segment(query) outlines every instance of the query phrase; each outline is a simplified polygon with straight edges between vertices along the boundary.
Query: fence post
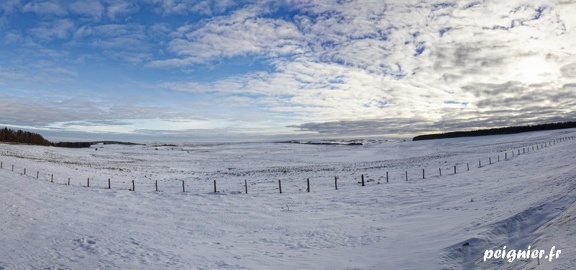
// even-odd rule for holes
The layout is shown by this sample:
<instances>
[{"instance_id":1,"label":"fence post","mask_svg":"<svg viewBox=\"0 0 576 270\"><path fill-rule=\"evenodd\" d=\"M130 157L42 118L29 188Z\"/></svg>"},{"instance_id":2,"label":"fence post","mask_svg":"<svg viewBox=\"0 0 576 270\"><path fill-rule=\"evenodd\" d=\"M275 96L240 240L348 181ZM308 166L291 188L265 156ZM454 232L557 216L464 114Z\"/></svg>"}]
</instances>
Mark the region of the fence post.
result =
<instances>
[{"instance_id":1,"label":"fence post","mask_svg":"<svg viewBox=\"0 0 576 270\"><path fill-rule=\"evenodd\" d=\"M406 170L405 173L405 180L408 181L408 174Z\"/></svg>"},{"instance_id":2,"label":"fence post","mask_svg":"<svg viewBox=\"0 0 576 270\"><path fill-rule=\"evenodd\" d=\"M155 180L155 189L157 193L158 191L158 182L159 181Z\"/></svg>"},{"instance_id":3,"label":"fence post","mask_svg":"<svg viewBox=\"0 0 576 270\"><path fill-rule=\"evenodd\" d=\"M182 180L182 187L183 193L186 193L185 188L185 182L186 181Z\"/></svg>"},{"instance_id":4,"label":"fence post","mask_svg":"<svg viewBox=\"0 0 576 270\"><path fill-rule=\"evenodd\" d=\"M456 170L456 165L454 165L454 173L455 175L457 171Z\"/></svg>"},{"instance_id":5,"label":"fence post","mask_svg":"<svg viewBox=\"0 0 576 270\"><path fill-rule=\"evenodd\" d=\"M132 191L135 191L135 183L133 179L132 182Z\"/></svg>"},{"instance_id":6,"label":"fence post","mask_svg":"<svg viewBox=\"0 0 576 270\"><path fill-rule=\"evenodd\" d=\"M307 180L307 192L310 192L310 182L308 177Z\"/></svg>"},{"instance_id":7,"label":"fence post","mask_svg":"<svg viewBox=\"0 0 576 270\"><path fill-rule=\"evenodd\" d=\"M3 161L0 161L0 169L3 168Z\"/></svg>"},{"instance_id":8,"label":"fence post","mask_svg":"<svg viewBox=\"0 0 576 270\"><path fill-rule=\"evenodd\" d=\"M69 187L70 185L70 176L68 179L67 185L68 184ZM53 182L53 181L52 180L52 182Z\"/></svg>"},{"instance_id":9,"label":"fence post","mask_svg":"<svg viewBox=\"0 0 576 270\"><path fill-rule=\"evenodd\" d=\"M247 180L245 180L245 193L248 194L248 189Z\"/></svg>"},{"instance_id":10,"label":"fence post","mask_svg":"<svg viewBox=\"0 0 576 270\"><path fill-rule=\"evenodd\" d=\"M53 184L53 174L51 174L51 181ZM69 183L69 181L67 182ZM70 184L68 184L68 185L69 185Z\"/></svg>"},{"instance_id":11,"label":"fence post","mask_svg":"<svg viewBox=\"0 0 576 270\"><path fill-rule=\"evenodd\" d=\"M500 156L498 154L498 158L497 160L499 163L500 159Z\"/></svg>"},{"instance_id":12,"label":"fence post","mask_svg":"<svg viewBox=\"0 0 576 270\"><path fill-rule=\"evenodd\" d=\"M442 171L440 167L439 170L439 176L442 176Z\"/></svg>"},{"instance_id":13,"label":"fence post","mask_svg":"<svg viewBox=\"0 0 576 270\"><path fill-rule=\"evenodd\" d=\"M507 160L507 152L505 152L505 160Z\"/></svg>"},{"instance_id":14,"label":"fence post","mask_svg":"<svg viewBox=\"0 0 576 270\"><path fill-rule=\"evenodd\" d=\"M422 179L425 179L425 169L422 169Z\"/></svg>"},{"instance_id":15,"label":"fence post","mask_svg":"<svg viewBox=\"0 0 576 270\"><path fill-rule=\"evenodd\" d=\"M39 179L39 171L37 171L37 179Z\"/></svg>"},{"instance_id":16,"label":"fence post","mask_svg":"<svg viewBox=\"0 0 576 270\"><path fill-rule=\"evenodd\" d=\"M279 189L280 195L282 192L281 180L278 180Z\"/></svg>"},{"instance_id":17,"label":"fence post","mask_svg":"<svg viewBox=\"0 0 576 270\"><path fill-rule=\"evenodd\" d=\"M216 180L213 180L214 186L214 193L217 193L217 189Z\"/></svg>"},{"instance_id":18,"label":"fence post","mask_svg":"<svg viewBox=\"0 0 576 270\"><path fill-rule=\"evenodd\" d=\"M365 186L364 177L363 173L362 175L361 173L361 185L364 186Z\"/></svg>"},{"instance_id":19,"label":"fence post","mask_svg":"<svg viewBox=\"0 0 576 270\"><path fill-rule=\"evenodd\" d=\"M24 168L24 175L26 175L26 168Z\"/></svg>"},{"instance_id":20,"label":"fence post","mask_svg":"<svg viewBox=\"0 0 576 270\"><path fill-rule=\"evenodd\" d=\"M14 171L14 165L12 165L12 169L10 170Z\"/></svg>"},{"instance_id":21,"label":"fence post","mask_svg":"<svg viewBox=\"0 0 576 270\"><path fill-rule=\"evenodd\" d=\"M90 182L88 177L87 179L87 187L91 186L90 185Z\"/></svg>"},{"instance_id":22,"label":"fence post","mask_svg":"<svg viewBox=\"0 0 576 270\"><path fill-rule=\"evenodd\" d=\"M338 190L337 179L338 179L335 175L335 190Z\"/></svg>"},{"instance_id":23,"label":"fence post","mask_svg":"<svg viewBox=\"0 0 576 270\"><path fill-rule=\"evenodd\" d=\"M489 164L492 164L491 159L491 157L489 157Z\"/></svg>"},{"instance_id":24,"label":"fence post","mask_svg":"<svg viewBox=\"0 0 576 270\"><path fill-rule=\"evenodd\" d=\"M479 160L479 168L481 168L481 160Z\"/></svg>"},{"instance_id":25,"label":"fence post","mask_svg":"<svg viewBox=\"0 0 576 270\"><path fill-rule=\"evenodd\" d=\"M387 170L386 175L386 182L389 183L389 174Z\"/></svg>"},{"instance_id":26,"label":"fence post","mask_svg":"<svg viewBox=\"0 0 576 270\"><path fill-rule=\"evenodd\" d=\"M469 171L470 170L469 165L469 163L467 163L467 171Z\"/></svg>"},{"instance_id":27,"label":"fence post","mask_svg":"<svg viewBox=\"0 0 576 270\"><path fill-rule=\"evenodd\" d=\"M108 182L108 189L111 189L111 181L109 177Z\"/></svg>"}]
</instances>

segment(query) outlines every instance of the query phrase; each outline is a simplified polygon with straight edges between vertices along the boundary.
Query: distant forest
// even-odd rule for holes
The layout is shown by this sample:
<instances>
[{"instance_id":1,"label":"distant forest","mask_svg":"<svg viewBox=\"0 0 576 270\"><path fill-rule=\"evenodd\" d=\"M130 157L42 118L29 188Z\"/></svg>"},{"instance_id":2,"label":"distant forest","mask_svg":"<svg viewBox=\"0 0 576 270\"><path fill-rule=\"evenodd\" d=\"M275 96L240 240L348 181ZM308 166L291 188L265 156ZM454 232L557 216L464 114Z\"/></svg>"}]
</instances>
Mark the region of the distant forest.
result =
<instances>
[{"instance_id":1,"label":"distant forest","mask_svg":"<svg viewBox=\"0 0 576 270\"><path fill-rule=\"evenodd\" d=\"M0 141L5 142L38 145L48 146L52 144L51 143L38 134L20 130L16 130L5 128L0 130Z\"/></svg>"},{"instance_id":2,"label":"distant forest","mask_svg":"<svg viewBox=\"0 0 576 270\"><path fill-rule=\"evenodd\" d=\"M39 134L26 131L9 129L10 128L0 129L0 142L16 143L21 144L39 145L46 146L64 147L71 148L87 148L93 145L101 143L104 144L115 144L134 145L138 145L135 143L126 142L108 141L80 142L60 142L54 143L49 141L44 138Z\"/></svg>"},{"instance_id":3,"label":"distant forest","mask_svg":"<svg viewBox=\"0 0 576 270\"><path fill-rule=\"evenodd\" d=\"M87 148L91 146L91 145L102 144L112 144L133 145L139 145L141 144L127 142L111 141L95 141L91 142L65 142L51 143L51 145L56 147L77 148Z\"/></svg>"},{"instance_id":4,"label":"distant forest","mask_svg":"<svg viewBox=\"0 0 576 270\"><path fill-rule=\"evenodd\" d=\"M432 134L420 135L413 138L413 141L434 139L453 138L459 137L480 136L510 134L526 132L534 131L551 130L559 129L576 128L576 122L561 122L559 123L553 123L536 125L520 126L497 128L476 130L470 131L461 131L451 132L436 134Z\"/></svg>"}]
</instances>

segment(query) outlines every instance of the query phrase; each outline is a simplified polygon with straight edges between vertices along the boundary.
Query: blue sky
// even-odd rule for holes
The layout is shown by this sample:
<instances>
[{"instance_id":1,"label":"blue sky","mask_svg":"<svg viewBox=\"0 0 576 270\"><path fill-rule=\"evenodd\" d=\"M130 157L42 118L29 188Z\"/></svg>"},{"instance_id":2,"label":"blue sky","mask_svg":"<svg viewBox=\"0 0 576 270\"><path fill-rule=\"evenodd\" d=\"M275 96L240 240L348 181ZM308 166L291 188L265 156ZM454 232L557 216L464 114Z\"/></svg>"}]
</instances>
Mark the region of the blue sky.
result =
<instances>
[{"instance_id":1,"label":"blue sky","mask_svg":"<svg viewBox=\"0 0 576 270\"><path fill-rule=\"evenodd\" d=\"M421 133L574 120L576 104L576 8L574 1L328 1L300 0L268 1L53 0L43 1L4 0L0 5L0 126L34 130L53 140L113 139L143 141L204 141L269 140L306 137L326 137L409 136Z\"/></svg>"}]
</instances>

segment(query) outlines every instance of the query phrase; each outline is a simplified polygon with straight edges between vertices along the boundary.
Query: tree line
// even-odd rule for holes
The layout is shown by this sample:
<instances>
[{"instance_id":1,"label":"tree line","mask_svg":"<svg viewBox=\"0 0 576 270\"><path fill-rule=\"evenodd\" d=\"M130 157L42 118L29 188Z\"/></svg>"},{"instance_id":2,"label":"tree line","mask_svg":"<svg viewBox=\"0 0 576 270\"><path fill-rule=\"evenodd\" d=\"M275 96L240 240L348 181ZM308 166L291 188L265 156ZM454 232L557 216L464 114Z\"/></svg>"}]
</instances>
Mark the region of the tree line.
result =
<instances>
[{"instance_id":1,"label":"tree line","mask_svg":"<svg viewBox=\"0 0 576 270\"><path fill-rule=\"evenodd\" d=\"M4 129L0 129L0 141L4 142L19 143L26 144L49 146L52 143L45 139L39 134L26 131L9 129L5 127Z\"/></svg>"},{"instance_id":2,"label":"tree line","mask_svg":"<svg viewBox=\"0 0 576 270\"><path fill-rule=\"evenodd\" d=\"M51 145L56 147L77 148L88 148L92 146L92 145L101 144L105 144L103 145L110 144L131 145L143 145L141 144L128 142L112 141L93 141L89 142L63 142L51 143Z\"/></svg>"},{"instance_id":3,"label":"tree line","mask_svg":"<svg viewBox=\"0 0 576 270\"><path fill-rule=\"evenodd\" d=\"M552 130L559 129L576 128L576 122L559 122L557 123L553 123L534 125L522 126L518 126L498 128L484 129L468 131L461 131L451 132L436 134L432 134L420 135L413 138L413 141L434 139L451 138L473 136L499 135L506 134L510 134L526 132L535 131Z\"/></svg>"},{"instance_id":4,"label":"tree line","mask_svg":"<svg viewBox=\"0 0 576 270\"><path fill-rule=\"evenodd\" d=\"M134 145L138 145L140 144L130 142L108 141L77 142L51 142L47 140L39 134L26 131L10 129L6 127L0 130L0 142L16 143L25 144L35 145L50 146L58 147L75 148L88 148L96 144L113 144Z\"/></svg>"}]
</instances>

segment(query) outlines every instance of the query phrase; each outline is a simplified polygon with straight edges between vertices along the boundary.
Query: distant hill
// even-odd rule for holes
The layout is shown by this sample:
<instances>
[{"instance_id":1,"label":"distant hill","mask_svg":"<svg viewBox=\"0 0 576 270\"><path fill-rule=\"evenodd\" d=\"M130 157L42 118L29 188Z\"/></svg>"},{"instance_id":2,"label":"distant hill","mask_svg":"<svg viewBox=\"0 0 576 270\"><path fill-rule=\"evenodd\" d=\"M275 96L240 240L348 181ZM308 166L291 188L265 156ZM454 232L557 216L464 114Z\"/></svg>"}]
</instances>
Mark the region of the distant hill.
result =
<instances>
[{"instance_id":1,"label":"distant hill","mask_svg":"<svg viewBox=\"0 0 576 270\"><path fill-rule=\"evenodd\" d=\"M551 130L572 128L576 128L576 122L560 122L558 123L553 123L536 125L520 126L497 128L476 130L470 131L461 131L451 132L436 134L432 134L420 135L413 138L413 141L434 139L453 138L459 137L480 136L510 134L526 132L535 131Z\"/></svg>"},{"instance_id":2,"label":"distant hill","mask_svg":"<svg viewBox=\"0 0 576 270\"><path fill-rule=\"evenodd\" d=\"M26 131L9 129L5 127L4 129L0 129L0 142L17 143L24 144L39 145L48 146L52 144L49 141L45 139L39 134Z\"/></svg>"}]
</instances>

